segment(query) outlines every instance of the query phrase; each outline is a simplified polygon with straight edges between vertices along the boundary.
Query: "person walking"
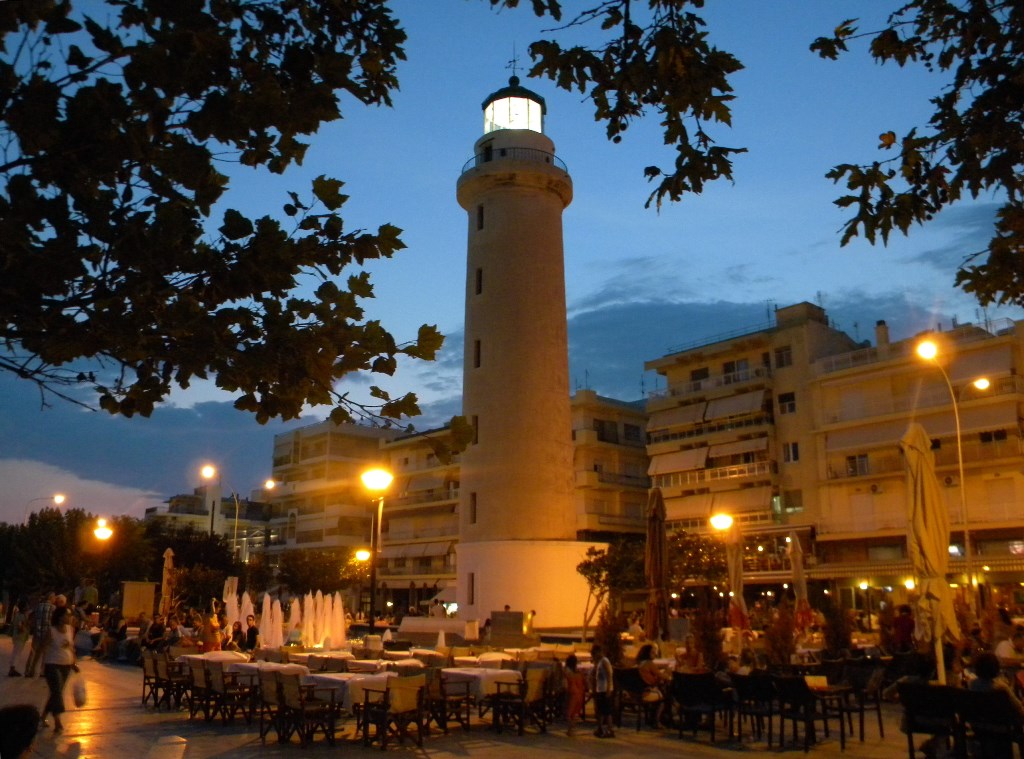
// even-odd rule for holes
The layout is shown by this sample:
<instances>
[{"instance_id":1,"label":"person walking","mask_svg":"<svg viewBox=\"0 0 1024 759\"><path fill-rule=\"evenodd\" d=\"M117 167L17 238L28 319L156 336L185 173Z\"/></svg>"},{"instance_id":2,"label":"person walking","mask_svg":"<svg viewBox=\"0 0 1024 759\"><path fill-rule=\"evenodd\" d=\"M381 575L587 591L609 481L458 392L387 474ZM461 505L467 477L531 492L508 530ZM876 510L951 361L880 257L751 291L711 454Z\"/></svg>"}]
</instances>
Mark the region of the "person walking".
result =
<instances>
[{"instance_id":1,"label":"person walking","mask_svg":"<svg viewBox=\"0 0 1024 759\"><path fill-rule=\"evenodd\" d=\"M567 736L573 736L576 732L576 724L582 717L586 694L586 676L578 670L578 660L576 654L572 653L566 658L564 675L567 698L567 717L568 725Z\"/></svg>"},{"instance_id":2,"label":"person walking","mask_svg":"<svg viewBox=\"0 0 1024 759\"><path fill-rule=\"evenodd\" d=\"M23 651L30 638L30 627L28 613L28 602L26 597L20 597L14 607L11 619L11 631L13 646L8 673L8 677L21 677L17 665Z\"/></svg>"},{"instance_id":3,"label":"person walking","mask_svg":"<svg viewBox=\"0 0 1024 759\"><path fill-rule=\"evenodd\" d=\"M612 705L613 681L613 668L611 663L604 653L601 645L595 644L592 648L591 654L594 665L591 675L592 681L591 686L598 725L594 733L598 738L614 738L614 733L612 725L613 715Z\"/></svg>"},{"instance_id":4,"label":"person walking","mask_svg":"<svg viewBox=\"0 0 1024 759\"><path fill-rule=\"evenodd\" d=\"M54 736L59 734L64 730L60 715L65 711L64 700L64 689L72 671L77 670L72 628L67 619L68 611L66 607L60 607L54 610L48 636L44 644L43 655L44 673L49 691L49 697L42 713L43 724L48 714L54 714Z\"/></svg>"},{"instance_id":5,"label":"person walking","mask_svg":"<svg viewBox=\"0 0 1024 759\"><path fill-rule=\"evenodd\" d=\"M56 596L55 592L51 592L38 603L32 612L30 621L32 634L32 644L25 672L26 677L35 677L37 667L42 661L43 651L49 632Z\"/></svg>"}]
</instances>

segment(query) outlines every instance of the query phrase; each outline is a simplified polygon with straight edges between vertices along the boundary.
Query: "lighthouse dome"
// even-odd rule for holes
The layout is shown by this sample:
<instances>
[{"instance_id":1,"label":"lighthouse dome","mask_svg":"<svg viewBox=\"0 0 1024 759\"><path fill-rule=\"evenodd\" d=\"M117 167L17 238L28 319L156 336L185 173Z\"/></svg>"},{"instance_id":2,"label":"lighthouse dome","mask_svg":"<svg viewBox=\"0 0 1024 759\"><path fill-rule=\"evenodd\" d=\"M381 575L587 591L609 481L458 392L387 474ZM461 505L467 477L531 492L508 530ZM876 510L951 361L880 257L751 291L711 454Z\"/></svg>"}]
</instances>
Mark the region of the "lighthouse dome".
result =
<instances>
[{"instance_id":1,"label":"lighthouse dome","mask_svg":"<svg viewBox=\"0 0 1024 759\"><path fill-rule=\"evenodd\" d=\"M485 99L483 103L485 133L503 129L524 129L543 133L543 123L546 107L543 97L522 86L518 77L513 75L509 80L509 85L494 92Z\"/></svg>"}]
</instances>

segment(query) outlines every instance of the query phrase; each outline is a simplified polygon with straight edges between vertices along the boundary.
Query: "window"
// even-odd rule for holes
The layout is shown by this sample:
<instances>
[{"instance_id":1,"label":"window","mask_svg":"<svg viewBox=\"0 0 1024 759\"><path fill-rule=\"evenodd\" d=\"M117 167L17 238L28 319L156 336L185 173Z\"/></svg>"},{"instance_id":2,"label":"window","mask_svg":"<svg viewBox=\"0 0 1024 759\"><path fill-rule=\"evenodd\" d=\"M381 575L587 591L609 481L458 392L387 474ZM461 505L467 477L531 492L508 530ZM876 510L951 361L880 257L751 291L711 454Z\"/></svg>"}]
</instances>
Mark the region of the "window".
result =
<instances>
[{"instance_id":1,"label":"window","mask_svg":"<svg viewBox=\"0 0 1024 759\"><path fill-rule=\"evenodd\" d=\"M475 573L470 572L467 576L467 589L468 605L475 605Z\"/></svg>"},{"instance_id":2,"label":"window","mask_svg":"<svg viewBox=\"0 0 1024 759\"><path fill-rule=\"evenodd\" d=\"M623 428L623 434L625 441L633 443L642 443L643 441L642 432L640 426L627 423L624 423Z\"/></svg>"},{"instance_id":3,"label":"window","mask_svg":"<svg viewBox=\"0 0 1024 759\"><path fill-rule=\"evenodd\" d=\"M482 268L477 268L475 274L475 293L478 295L482 293L483 277Z\"/></svg>"},{"instance_id":4,"label":"window","mask_svg":"<svg viewBox=\"0 0 1024 759\"><path fill-rule=\"evenodd\" d=\"M709 367L702 367L702 368L691 370L690 376L691 382L699 382L709 378Z\"/></svg>"},{"instance_id":5,"label":"window","mask_svg":"<svg viewBox=\"0 0 1024 759\"><path fill-rule=\"evenodd\" d=\"M778 399L779 413L782 414L796 413L795 392L790 392L788 393L782 393L778 395Z\"/></svg>"},{"instance_id":6,"label":"window","mask_svg":"<svg viewBox=\"0 0 1024 759\"><path fill-rule=\"evenodd\" d=\"M847 456L846 460L847 476L853 477L856 476L863 476L869 474L869 460L867 454L859 454L851 456Z\"/></svg>"},{"instance_id":7,"label":"window","mask_svg":"<svg viewBox=\"0 0 1024 759\"><path fill-rule=\"evenodd\" d=\"M484 227L484 209L483 205L477 205L477 230L482 230Z\"/></svg>"},{"instance_id":8,"label":"window","mask_svg":"<svg viewBox=\"0 0 1024 759\"><path fill-rule=\"evenodd\" d=\"M476 414L472 416L473 438L473 444L475 445L479 443L479 418Z\"/></svg>"},{"instance_id":9,"label":"window","mask_svg":"<svg viewBox=\"0 0 1024 759\"><path fill-rule=\"evenodd\" d=\"M479 368L481 365L481 340L474 340L474 368Z\"/></svg>"},{"instance_id":10,"label":"window","mask_svg":"<svg viewBox=\"0 0 1024 759\"><path fill-rule=\"evenodd\" d=\"M618 432L616 423L612 421L597 419L593 419L593 427L597 435L597 439L602 442L614 443L618 443Z\"/></svg>"},{"instance_id":11,"label":"window","mask_svg":"<svg viewBox=\"0 0 1024 759\"><path fill-rule=\"evenodd\" d=\"M792 351L791 346L781 346L775 350L775 364L776 368L781 368L791 366L793 362Z\"/></svg>"},{"instance_id":12,"label":"window","mask_svg":"<svg viewBox=\"0 0 1024 759\"><path fill-rule=\"evenodd\" d=\"M1001 441L1005 441L1007 438L1007 434L1005 429L1001 429L997 430L981 432L979 436L981 443L989 443Z\"/></svg>"},{"instance_id":13,"label":"window","mask_svg":"<svg viewBox=\"0 0 1024 759\"><path fill-rule=\"evenodd\" d=\"M725 362L723 365L723 380L724 384L728 384L745 381L749 379L749 364L747 359L736 359L738 360Z\"/></svg>"},{"instance_id":14,"label":"window","mask_svg":"<svg viewBox=\"0 0 1024 759\"><path fill-rule=\"evenodd\" d=\"M790 463L799 461L799 446L798 442L783 443L783 458L785 462Z\"/></svg>"},{"instance_id":15,"label":"window","mask_svg":"<svg viewBox=\"0 0 1024 759\"><path fill-rule=\"evenodd\" d=\"M476 524L477 520L477 493L472 491L469 495L469 524Z\"/></svg>"}]
</instances>

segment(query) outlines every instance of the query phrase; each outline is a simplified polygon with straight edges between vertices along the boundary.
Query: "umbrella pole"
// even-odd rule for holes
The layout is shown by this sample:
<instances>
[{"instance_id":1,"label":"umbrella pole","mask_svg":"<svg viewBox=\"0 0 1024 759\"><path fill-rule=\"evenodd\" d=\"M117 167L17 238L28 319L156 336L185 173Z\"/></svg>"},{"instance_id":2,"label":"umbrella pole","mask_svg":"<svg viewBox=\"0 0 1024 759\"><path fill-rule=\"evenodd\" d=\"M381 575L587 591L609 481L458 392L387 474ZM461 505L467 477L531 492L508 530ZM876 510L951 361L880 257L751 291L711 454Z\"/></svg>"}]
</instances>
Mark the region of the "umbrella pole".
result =
<instances>
[{"instance_id":1,"label":"umbrella pole","mask_svg":"<svg viewBox=\"0 0 1024 759\"><path fill-rule=\"evenodd\" d=\"M943 685L947 684L942 641L940 637L934 636L934 628L933 635L936 660L936 667L937 677L939 684Z\"/></svg>"}]
</instances>

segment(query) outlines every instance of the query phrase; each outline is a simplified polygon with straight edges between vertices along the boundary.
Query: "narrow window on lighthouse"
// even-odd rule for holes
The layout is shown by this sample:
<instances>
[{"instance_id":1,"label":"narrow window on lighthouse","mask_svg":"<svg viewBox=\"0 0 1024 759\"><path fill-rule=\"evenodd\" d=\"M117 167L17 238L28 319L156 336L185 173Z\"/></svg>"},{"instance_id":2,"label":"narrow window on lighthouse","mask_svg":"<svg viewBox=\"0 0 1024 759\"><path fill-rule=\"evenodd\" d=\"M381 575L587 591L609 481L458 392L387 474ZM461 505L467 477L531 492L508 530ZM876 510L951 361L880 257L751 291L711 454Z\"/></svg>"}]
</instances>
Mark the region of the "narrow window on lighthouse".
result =
<instances>
[{"instance_id":1,"label":"narrow window on lighthouse","mask_svg":"<svg viewBox=\"0 0 1024 759\"><path fill-rule=\"evenodd\" d=\"M475 274L475 291L477 295L482 294L483 278L483 273L481 268L477 268Z\"/></svg>"},{"instance_id":2,"label":"narrow window on lighthouse","mask_svg":"<svg viewBox=\"0 0 1024 759\"><path fill-rule=\"evenodd\" d=\"M477 520L477 492L471 492L469 499L469 520L470 524L475 524Z\"/></svg>"},{"instance_id":3,"label":"narrow window on lighthouse","mask_svg":"<svg viewBox=\"0 0 1024 759\"><path fill-rule=\"evenodd\" d=\"M474 367L478 369L481 365L481 341L477 339L474 343Z\"/></svg>"},{"instance_id":4,"label":"narrow window on lighthouse","mask_svg":"<svg viewBox=\"0 0 1024 759\"><path fill-rule=\"evenodd\" d=\"M473 438L473 443L474 445L478 444L479 440L479 418L476 414L472 416Z\"/></svg>"},{"instance_id":5,"label":"narrow window on lighthouse","mask_svg":"<svg viewBox=\"0 0 1024 759\"><path fill-rule=\"evenodd\" d=\"M483 205L478 205L477 210L477 230L482 230L484 227L484 209Z\"/></svg>"}]
</instances>

